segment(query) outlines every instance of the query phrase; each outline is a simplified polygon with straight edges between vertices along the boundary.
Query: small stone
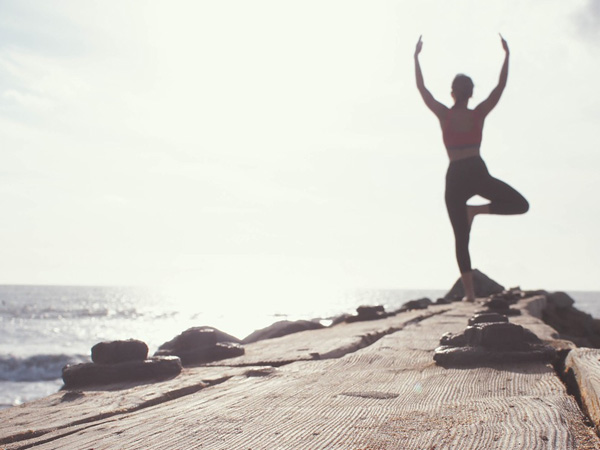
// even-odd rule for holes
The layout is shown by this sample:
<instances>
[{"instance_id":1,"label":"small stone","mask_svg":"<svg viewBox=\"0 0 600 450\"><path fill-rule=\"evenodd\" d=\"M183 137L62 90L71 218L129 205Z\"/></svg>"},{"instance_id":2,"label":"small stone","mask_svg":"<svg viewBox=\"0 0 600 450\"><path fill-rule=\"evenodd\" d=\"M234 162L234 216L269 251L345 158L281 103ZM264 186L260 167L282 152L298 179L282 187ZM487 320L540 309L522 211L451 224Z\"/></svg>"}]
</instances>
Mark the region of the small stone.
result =
<instances>
[{"instance_id":1,"label":"small stone","mask_svg":"<svg viewBox=\"0 0 600 450\"><path fill-rule=\"evenodd\" d=\"M447 332L441 337L440 341L440 345L452 346L457 347L466 345L467 343L464 333L455 334Z\"/></svg>"},{"instance_id":2,"label":"small stone","mask_svg":"<svg viewBox=\"0 0 600 450\"><path fill-rule=\"evenodd\" d=\"M468 322L469 325L473 325L478 323L497 322L508 322L507 316L496 312L485 312L483 313L479 313L470 318Z\"/></svg>"},{"instance_id":3,"label":"small stone","mask_svg":"<svg viewBox=\"0 0 600 450\"><path fill-rule=\"evenodd\" d=\"M382 305L370 306L363 305L357 308L357 315L346 318L347 323L362 321L376 320L388 317L388 315Z\"/></svg>"},{"instance_id":4,"label":"small stone","mask_svg":"<svg viewBox=\"0 0 600 450\"><path fill-rule=\"evenodd\" d=\"M401 306L401 310L425 309L430 305L433 303L432 302L429 298L422 298L420 299L412 300L405 303Z\"/></svg>"},{"instance_id":5,"label":"small stone","mask_svg":"<svg viewBox=\"0 0 600 450\"><path fill-rule=\"evenodd\" d=\"M99 364L113 364L131 361L142 361L146 359L148 354L148 345L140 340L130 339L128 340L119 340L115 341L101 342L93 346L91 350L91 357L93 362Z\"/></svg>"}]
</instances>

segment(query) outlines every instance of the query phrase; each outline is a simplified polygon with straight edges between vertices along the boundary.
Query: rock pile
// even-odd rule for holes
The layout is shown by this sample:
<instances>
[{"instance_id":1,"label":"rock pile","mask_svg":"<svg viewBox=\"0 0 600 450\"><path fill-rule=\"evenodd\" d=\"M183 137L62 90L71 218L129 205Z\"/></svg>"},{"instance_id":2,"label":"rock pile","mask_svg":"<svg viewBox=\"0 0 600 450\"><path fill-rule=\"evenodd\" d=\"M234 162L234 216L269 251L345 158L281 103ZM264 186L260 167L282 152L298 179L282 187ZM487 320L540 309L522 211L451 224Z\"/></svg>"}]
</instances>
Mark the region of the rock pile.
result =
<instances>
[{"instance_id":1,"label":"rock pile","mask_svg":"<svg viewBox=\"0 0 600 450\"><path fill-rule=\"evenodd\" d=\"M148 347L143 341L130 339L121 341L101 342L92 347L92 363L87 363L65 366L62 371L63 382L66 388L80 387L94 385L103 385L121 382L131 382L163 379L177 376L182 370L181 360L175 357L160 357L147 359Z\"/></svg>"},{"instance_id":2,"label":"rock pile","mask_svg":"<svg viewBox=\"0 0 600 450\"><path fill-rule=\"evenodd\" d=\"M543 344L535 334L519 325L510 323L507 316L496 312L483 312L473 316L464 332L456 334L447 333L442 336L439 347L434 350L434 361L443 366L478 365L489 363L525 361L552 361L555 357L555 350Z\"/></svg>"},{"instance_id":3,"label":"rock pile","mask_svg":"<svg viewBox=\"0 0 600 450\"><path fill-rule=\"evenodd\" d=\"M559 332L561 339L569 340L579 347L583 347L600 348L600 320L594 318L590 315L575 308L573 299L564 292L555 292L551 293L545 292L547 300L546 307L543 312L543 321Z\"/></svg>"}]
</instances>

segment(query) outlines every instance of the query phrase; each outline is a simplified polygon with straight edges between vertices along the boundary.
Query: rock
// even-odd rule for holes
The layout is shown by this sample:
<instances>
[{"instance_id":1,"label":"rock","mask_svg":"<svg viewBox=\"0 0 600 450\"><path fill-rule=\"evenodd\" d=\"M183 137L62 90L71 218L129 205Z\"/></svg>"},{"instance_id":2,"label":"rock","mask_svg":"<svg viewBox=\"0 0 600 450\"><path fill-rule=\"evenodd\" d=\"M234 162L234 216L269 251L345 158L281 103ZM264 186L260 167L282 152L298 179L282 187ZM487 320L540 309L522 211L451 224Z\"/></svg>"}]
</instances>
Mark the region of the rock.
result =
<instances>
[{"instance_id":1,"label":"rock","mask_svg":"<svg viewBox=\"0 0 600 450\"><path fill-rule=\"evenodd\" d=\"M331 326L338 325L338 324L346 322L347 319L353 315L345 313L333 318L332 321Z\"/></svg>"},{"instance_id":2,"label":"rock","mask_svg":"<svg viewBox=\"0 0 600 450\"><path fill-rule=\"evenodd\" d=\"M434 351L434 360L439 364L446 366L452 366L468 364L484 364L494 362L510 362L534 360L539 361L553 361L556 356L556 349L543 344L535 334L519 325L508 322L506 317L495 313L489 313L474 316L463 333L455 334L445 333L440 340L440 346ZM493 320L477 322L481 320Z\"/></svg>"},{"instance_id":3,"label":"rock","mask_svg":"<svg viewBox=\"0 0 600 450\"><path fill-rule=\"evenodd\" d=\"M526 350L530 343L540 343L539 339L532 333L525 333L525 329L522 326L508 322L497 322L493 323L481 323L467 328L473 331L469 338L469 344L472 346L480 345L488 349L501 350Z\"/></svg>"},{"instance_id":4,"label":"rock","mask_svg":"<svg viewBox=\"0 0 600 450\"><path fill-rule=\"evenodd\" d=\"M553 292L546 295L547 300L551 303L557 308L568 308L573 306L575 302L569 295L564 292Z\"/></svg>"},{"instance_id":5,"label":"rock","mask_svg":"<svg viewBox=\"0 0 600 450\"><path fill-rule=\"evenodd\" d=\"M346 318L347 323L362 321L375 320L388 317L388 315L382 305L370 306L363 305L357 308L357 315Z\"/></svg>"},{"instance_id":6,"label":"rock","mask_svg":"<svg viewBox=\"0 0 600 450\"><path fill-rule=\"evenodd\" d=\"M480 271L476 269L473 272L474 285L476 297L487 297L493 294L504 291L504 287L492 280ZM459 278L449 292L443 297L449 300L462 299L464 296L464 290L461 279Z\"/></svg>"},{"instance_id":7,"label":"rock","mask_svg":"<svg viewBox=\"0 0 600 450\"><path fill-rule=\"evenodd\" d=\"M482 347L461 347L441 346L435 349L434 356L434 361L442 367L483 366L510 363L525 363L538 362L553 363L556 359L556 350L549 346L540 345L531 348L527 351L490 351Z\"/></svg>"},{"instance_id":8,"label":"rock","mask_svg":"<svg viewBox=\"0 0 600 450\"><path fill-rule=\"evenodd\" d=\"M218 342L213 345L208 345L186 349L179 349L175 351L167 350L158 350L154 356L169 356L173 355L179 357L183 365L186 366L201 364L237 357L243 355L245 351L241 344L229 342Z\"/></svg>"},{"instance_id":9,"label":"rock","mask_svg":"<svg viewBox=\"0 0 600 450\"><path fill-rule=\"evenodd\" d=\"M244 354L244 350L239 339L212 327L194 327L185 331L171 340L161 345L154 356L176 356L180 358L183 365L200 364L239 356Z\"/></svg>"},{"instance_id":10,"label":"rock","mask_svg":"<svg viewBox=\"0 0 600 450\"><path fill-rule=\"evenodd\" d=\"M166 343L162 344L159 348L159 350L171 350L186 349L209 345L214 345L218 342L231 342L240 344L243 342L237 338L212 327L203 326L201 327L194 327L190 328Z\"/></svg>"},{"instance_id":11,"label":"rock","mask_svg":"<svg viewBox=\"0 0 600 450\"><path fill-rule=\"evenodd\" d=\"M130 339L128 340L122 340L106 342L101 342L93 346L91 350L91 357L93 362L99 364L112 364L130 361L142 361L146 359L148 354L148 345L140 340Z\"/></svg>"},{"instance_id":12,"label":"rock","mask_svg":"<svg viewBox=\"0 0 600 450\"><path fill-rule=\"evenodd\" d=\"M440 345L444 346L459 347L467 346L467 342L464 331L463 333L455 333L457 334L450 333L446 333L441 337L440 341Z\"/></svg>"},{"instance_id":13,"label":"rock","mask_svg":"<svg viewBox=\"0 0 600 450\"><path fill-rule=\"evenodd\" d=\"M425 309L430 305L433 303L429 298L422 298L420 299L412 300L405 303L401 306L400 311L404 311L418 309Z\"/></svg>"},{"instance_id":14,"label":"rock","mask_svg":"<svg viewBox=\"0 0 600 450\"><path fill-rule=\"evenodd\" d=\"M565 306L570 301L562 296L556 296L557 301L547 301L542 317L543 321L557 331L560 335L561 339L569 340L579 347L585 347L600 348L600 322L589 314L583 312L572 306Z\"/></svg>"},{"instance_id":15,"label":"rock","mask_svg":"<svg viewBox=\"0 0 600 450\"><path fill-rule=\"evenodd\" d=\"M492 312L496 312L508 316L520 315L521 311L517 309L510 308L510 302L504 298L500 296L492 296L481 304L488 310L478 310L477 313Z\"/></svg>"},{"instance_id":16,"label":"rock","mask_svg":"<svg viewBox=\"0 0 600 450\"><path fill-rule=\"evenodd\" d=\"M156 357L140 361L130 361L112 364L105 364L87 363L65 366L62 371L62 377L66 388L78 387L96 385L103 385L122 382L129 382L155 380L170 378L178 375L181 371L182 367L180 359L176 357Z\"/></svg>"},{"instance_id":17,"label":"rock","mask_svg":"<svg viewBox=\"0 0 600 450\"><path fill-rule=\"evenodd\" d=\"M275 338L298 332L324 328L322 324L316 321L301 320L291 321L284 320L276 322L265 328L255 331L243 339L242 342L246 344L262 340Z\"/></svg>"},{"instance_id":18,"label":"rock","mask_svg":"<svg viewBox=\"0 0 600 450\"><path fill-rule=\"evenodd\" d=\"M469 319L468 324L472 325L480 323L497 322L508 322L508 319L506 315L501 314L497 312L482 312L475 315Z\"/></svg>"},{"instance_id":19,"label":"rock","mask_svg":"<svg viewBox=\"0 0 600 450\"><path fill-rule=\"evenodd\" d=\"M517 287L506 290L499 293L492 294L489 298L491 301L496 299L505 301L509 305L513 304L517 302L521 299L525 297L525 294Z\"/></svg>"}]
</instances>

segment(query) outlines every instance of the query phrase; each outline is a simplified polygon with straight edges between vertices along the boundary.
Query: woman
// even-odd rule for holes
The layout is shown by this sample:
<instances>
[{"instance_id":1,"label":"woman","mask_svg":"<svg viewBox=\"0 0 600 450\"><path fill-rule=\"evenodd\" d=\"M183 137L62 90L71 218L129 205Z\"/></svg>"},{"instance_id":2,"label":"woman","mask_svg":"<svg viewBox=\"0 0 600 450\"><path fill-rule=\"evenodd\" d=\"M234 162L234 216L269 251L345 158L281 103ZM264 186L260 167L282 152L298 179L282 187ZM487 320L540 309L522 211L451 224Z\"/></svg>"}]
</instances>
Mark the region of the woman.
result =
<instances>
[{"instance_id":1,"label":"woman","mask_svg":"<svg viewBox=\"0 0 600 450\"><path fill-rule=\"evenodd\" d=\"M507 42L500 36L505 55L498 84L488 97L474 109L469 109L468 104L473 92L473 83L469 77L461 74L457 75L452 84L453 107L449 108L437 101L425 87L418 57L422 49L422 41L420 36L414 55L417 87L427 107L438 117L442 129L443 139L450 161L446 177L445 201L455 237L456 253L465 293L464 301L475 301L475 296L472 270L468 246L471 226L474 217L479 214L524 214L530 207L525 198L508 184L492 177L480 155L483 125L486 117L498 102L505 88L508 74L509 52ZM467 200L476 195L486 198L490 202L483 205L468 205Z\"/></svg>"}]
</instances>

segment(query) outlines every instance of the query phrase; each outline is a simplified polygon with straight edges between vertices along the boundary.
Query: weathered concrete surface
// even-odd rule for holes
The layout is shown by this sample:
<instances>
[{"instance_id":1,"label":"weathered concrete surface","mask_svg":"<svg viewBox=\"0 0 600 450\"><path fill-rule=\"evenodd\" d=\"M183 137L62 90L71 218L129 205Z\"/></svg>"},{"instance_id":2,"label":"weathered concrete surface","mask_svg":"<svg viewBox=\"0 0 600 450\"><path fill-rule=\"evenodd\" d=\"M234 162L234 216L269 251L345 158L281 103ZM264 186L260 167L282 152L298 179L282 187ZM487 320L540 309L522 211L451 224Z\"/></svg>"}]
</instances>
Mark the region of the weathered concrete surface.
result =
<instances>
[{"instance_id":1,"label":"weathered concrete surface","mask_svg":"<svg viewBox=\"0 0 600 450\"><path fill-rule=\"evenodd\" d=\"M143 386L128 386L126 391L86 391L81 393L60 393L47 399L0 412L0 440L7 449L25 448L164 449L185 448L274 450L278 449L377 450L412 449L600 449L600 441L591 428L585 426L582 413L550 366L542 363L526 363L480 367L445 369L434 364L433 353L443 333L462 331L478 305L455 303L419 311L430 315L416 320L419 314L405 313L379 321L343 325L328 338L338 333L338 347L319 341L327 336L320 330L296 334L255 344L277 343L278 350L298 357L297 361L275 368L240 367L245 362L260 362L258 351L247 351L246 361L232 360L232 366L186 369L181 376L167 382ZM519 319L546 330L524 309ZM317 360L310 356L313 351L320 354L337 354L337 359ZM200 385L207 376L207 370L219 381L210 386ZM66 420L65 416L80 417L88 409L88 420ZM101 405L107 412L104 417L90 410L100 411ZM16 435L15 430L31 430L29 434ZM173 401L166 392L180 392ZM371 343L362 332L378 338ZM359 325L376 327L362 329L352 328ZM273 352L264 361L274 359ZM156 400L144 403L145 397Z\"/></svg>"},{"instance_id":2,"label":"weathered concrete surface","mask_svg":"<svg viewBox=\"0 0 600 450\"><path fill-rule=\"evenodd\" d=\"M588 348L577 348L570 352L565 361L565 369L568 380L576 384L571 386L578 390L582 405L587 414L594 424L597 430L600 431L600 350Z\"/></svg>"}]
</instances>

